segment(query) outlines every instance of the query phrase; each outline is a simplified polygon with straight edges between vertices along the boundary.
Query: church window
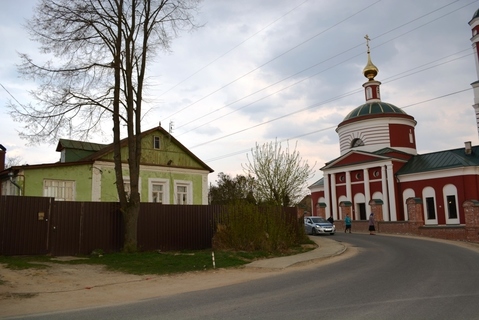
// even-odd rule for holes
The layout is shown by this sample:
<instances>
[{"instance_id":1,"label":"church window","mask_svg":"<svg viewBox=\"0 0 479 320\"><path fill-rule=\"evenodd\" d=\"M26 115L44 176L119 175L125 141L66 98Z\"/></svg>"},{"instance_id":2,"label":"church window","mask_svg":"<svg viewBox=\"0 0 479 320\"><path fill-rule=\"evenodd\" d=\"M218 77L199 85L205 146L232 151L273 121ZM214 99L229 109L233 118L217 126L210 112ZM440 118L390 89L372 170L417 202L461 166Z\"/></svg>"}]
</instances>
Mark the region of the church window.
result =
<instances>
[{"instance_id":1,"label":"church window","mask_svg":"<svg viewBox=\"0 0 479 320\"><path fill-rule=\"evenodd\" d=\"M379 178L379 172L380 171L376 170L373 172L373 176L377 178L378 176Z\"/></svg>"},{"instance_id":2,"label":"church window","mask_svg":"<svg viewBox=\"0 0 479 320\"><path fill-rule=\"evenodd\" d=\"M457 219L457 212L456 199L454 195L448 195L447 198L448 211L448 215L449 219Z\"/></svg>"},{"instance_id":3,"label":"church window","mask_svg":"<svg viewBox=\"0 0 479 320\"><path fill-rule=\"evenodd\" d=\"M366 90L366 100L368 100L372 99L372 91L371 87L367 87Z\"/></svg>"},{"instance_id":4,"label":"church window","mask_svg":"<svg viewBox=\"0 0 479 320\"><path fill-rule=\"evenodd\" d=\"M435 220L436 218L435 206L434 199L433 197L427 197L426 200L427 220Z\"/></svg>"},{"instance_id":5,"label":"church window","mask_svg":"<svg viewBox=\"0 0 479 320\"><path fill-rule=\"evenodd\" d=\"M344 182L345 178L344 175L342 175L339 177L339 181L341 182Z\"/></svg>"},{"instance_id":6,"label":"church window","mask_svg":"<svg viewBox=\"0 0 479 320\"><path fill-rule=\"evenodd\" d=\"M355 176L357 180L360 180L362 177L361 173L357 173Z\"/></svg>"},{"instance_id":7,"label":"church window","mask_svg":"<svg viewBox=\"0 0 479 320\"><path fill-rule=\"evenodd\" d=\"M352 148L357 147L364 146L364 142L359 138L356 138L352 140L351 145Z\"/></svg>"}]
</instances>

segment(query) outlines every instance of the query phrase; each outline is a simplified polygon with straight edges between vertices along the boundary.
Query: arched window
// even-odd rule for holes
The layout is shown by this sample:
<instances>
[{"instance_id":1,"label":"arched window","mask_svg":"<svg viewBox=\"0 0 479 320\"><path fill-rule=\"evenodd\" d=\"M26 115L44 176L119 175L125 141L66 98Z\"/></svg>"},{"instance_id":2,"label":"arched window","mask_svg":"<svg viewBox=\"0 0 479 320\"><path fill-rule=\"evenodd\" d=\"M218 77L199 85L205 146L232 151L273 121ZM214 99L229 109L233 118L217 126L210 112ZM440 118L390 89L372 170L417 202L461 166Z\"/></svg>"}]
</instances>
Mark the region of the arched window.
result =
<instances>
[{"instance_id":1,"label":"arched window","mask_svg":"<svg viewBox=\"0 0 479 320\"><path fill-rule=\"evenodd\" d=\"M427 187L425 188L424 188L422 193L423 199L423 209L425 221L425 224L437 224L438 222L436 212L436 203L435 190L431 187Z\"/></svg>"},{"instance_id":2,"label":"arched window","mask_svg":"<svg viewBox=\"0 0 479 320\"><path fill-rule=\"evenodd\" d=\"M445 202L444 205L446 217L446 224L459 224L459 214L457 190L456 186L452 185L453 184L449 184L443 187L443 197Z\"/></svg>"},{"instance_id":3,"label":"arched window","mask_svg":"<svg viewBox=\"0 0 479 320\"><path fill-rule=\"evenodd\" d=\"M351 148L357 147L364 146L364 142L359 138L356 138L352 140L351 144Z\"/></svg>"}]
</instances>

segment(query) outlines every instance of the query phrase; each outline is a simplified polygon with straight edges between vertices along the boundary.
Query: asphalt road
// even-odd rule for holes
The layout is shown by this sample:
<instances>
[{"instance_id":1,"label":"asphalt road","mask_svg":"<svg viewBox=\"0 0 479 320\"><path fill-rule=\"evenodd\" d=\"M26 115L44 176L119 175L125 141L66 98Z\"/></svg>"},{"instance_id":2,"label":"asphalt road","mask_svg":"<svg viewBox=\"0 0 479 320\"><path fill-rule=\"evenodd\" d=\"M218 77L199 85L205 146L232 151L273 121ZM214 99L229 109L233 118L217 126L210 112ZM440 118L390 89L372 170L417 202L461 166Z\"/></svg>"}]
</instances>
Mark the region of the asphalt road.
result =
<instances>
[{"instance_id":1,"label":"asphalt road","mask_svg":"<svg viewBox=\"0 0 479 320\"><path fill-rule=\"evenodd\" d=\"M413 238L360 234L337 234L333 239L347 243L359 250L357 255L331 264L300 270L245 283L208 290L188 293L126 305L28 317L26 319L230 319L427 319L479 319L479 252L446 243Z\"/></svg>"}]
</instances>

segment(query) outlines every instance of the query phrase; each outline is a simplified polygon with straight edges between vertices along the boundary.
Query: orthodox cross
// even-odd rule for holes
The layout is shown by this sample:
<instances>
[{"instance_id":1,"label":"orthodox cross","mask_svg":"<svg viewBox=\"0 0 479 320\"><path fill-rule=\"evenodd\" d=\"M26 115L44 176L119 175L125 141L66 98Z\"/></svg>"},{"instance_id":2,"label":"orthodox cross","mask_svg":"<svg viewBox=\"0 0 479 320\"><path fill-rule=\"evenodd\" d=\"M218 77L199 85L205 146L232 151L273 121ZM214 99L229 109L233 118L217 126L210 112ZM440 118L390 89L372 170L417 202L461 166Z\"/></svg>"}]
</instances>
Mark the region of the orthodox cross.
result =
<instances>
[{"instance_id":1,"label":"orthodox cross","mask_svg":"<svg viewBox=\"0 0 479 320\"><path fill-rule=\"evenodd\" d=\"M369 41L371 41L371 40L368 35L365 35L364 39L365 38L367 42L367 50L368 48L367 53L370 53Z\"/></svg>"}]
</instances>

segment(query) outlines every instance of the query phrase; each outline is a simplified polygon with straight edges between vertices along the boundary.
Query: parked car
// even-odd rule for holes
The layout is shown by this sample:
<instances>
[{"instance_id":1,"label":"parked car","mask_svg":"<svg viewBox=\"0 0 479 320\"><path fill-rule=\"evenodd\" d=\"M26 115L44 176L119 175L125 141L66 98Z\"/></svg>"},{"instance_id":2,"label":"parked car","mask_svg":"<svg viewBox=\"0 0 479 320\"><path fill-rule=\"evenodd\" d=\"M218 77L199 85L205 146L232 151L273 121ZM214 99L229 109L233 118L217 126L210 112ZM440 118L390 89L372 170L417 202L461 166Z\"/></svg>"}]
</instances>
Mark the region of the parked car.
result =
<instances>
[{"instance_id":1,"label":"parked car","mask_svg":"<svg viewBox=\"0 0 479 320\"><path fill-rule=\"evenodd\" d=\"M321 234L327 234L334 235L335 233L335 226L325 219L321 217L306 217L305 216L304 221L305 232L308 234L316 235Z\"/></svg>"}]
</instances>

